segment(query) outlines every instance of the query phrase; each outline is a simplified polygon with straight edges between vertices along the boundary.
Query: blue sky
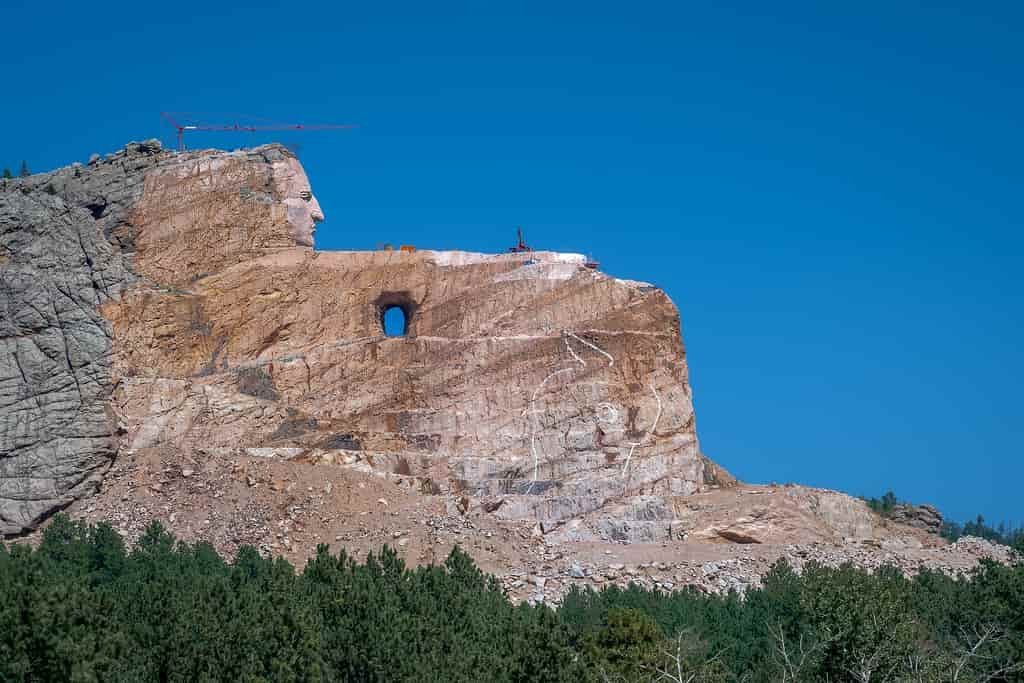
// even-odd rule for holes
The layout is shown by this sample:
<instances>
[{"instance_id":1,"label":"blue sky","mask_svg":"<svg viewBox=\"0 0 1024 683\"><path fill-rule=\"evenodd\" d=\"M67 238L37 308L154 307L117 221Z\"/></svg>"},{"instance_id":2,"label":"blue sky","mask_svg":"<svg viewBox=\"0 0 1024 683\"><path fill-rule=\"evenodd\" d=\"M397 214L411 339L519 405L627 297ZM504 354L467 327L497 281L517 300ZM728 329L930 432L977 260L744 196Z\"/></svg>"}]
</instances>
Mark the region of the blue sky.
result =
<instances>
[{"instance_id":1,"label":"blue sky","mask_svg":"<svg viewBox=\"0 0 1024 683\"><path fill-rule=\"evenodd\" d=\"M228 112L301 123L358 123L358 131L296 134L196 134L190 144L230 148L275 140L296 144L327 219L318 233L318 248L366 249L381 242L496 252L510 245L520 223L534 247L592 253L610 275L650 281L664 288L680 308L703 449L744 480L800 483L935 502L950 516L1022 521L1021 347L1024 327L1022 168L1024 104L1024 10L1019 3L630 3L317 3L48 3L5 0L1 13L5 102L0 119L0 164L44 170L119 148L128 140L157 136L174 143L159 111Z\"/></svg>"}]
</instances>

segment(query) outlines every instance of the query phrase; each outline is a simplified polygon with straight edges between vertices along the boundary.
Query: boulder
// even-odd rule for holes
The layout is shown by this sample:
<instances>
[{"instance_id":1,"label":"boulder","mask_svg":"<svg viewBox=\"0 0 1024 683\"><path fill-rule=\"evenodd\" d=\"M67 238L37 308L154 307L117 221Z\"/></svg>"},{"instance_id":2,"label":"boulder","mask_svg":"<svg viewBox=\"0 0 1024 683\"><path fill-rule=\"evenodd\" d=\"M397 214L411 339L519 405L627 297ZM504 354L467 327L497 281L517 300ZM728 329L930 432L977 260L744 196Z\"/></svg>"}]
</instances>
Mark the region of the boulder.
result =
<instances>
[{"instance_id":1,"label":"boulder","mask_svg":"<svg viewBox=\"0 0 1024 683\"><path fill-rule=\"evenodd\" d=\"M895 522L908 525L931 533L938 534L942 531L944 521L940 512L933 506L926 504L919 505L905 504L896 504L889 517Z\"/></svg>"}]
</instances>

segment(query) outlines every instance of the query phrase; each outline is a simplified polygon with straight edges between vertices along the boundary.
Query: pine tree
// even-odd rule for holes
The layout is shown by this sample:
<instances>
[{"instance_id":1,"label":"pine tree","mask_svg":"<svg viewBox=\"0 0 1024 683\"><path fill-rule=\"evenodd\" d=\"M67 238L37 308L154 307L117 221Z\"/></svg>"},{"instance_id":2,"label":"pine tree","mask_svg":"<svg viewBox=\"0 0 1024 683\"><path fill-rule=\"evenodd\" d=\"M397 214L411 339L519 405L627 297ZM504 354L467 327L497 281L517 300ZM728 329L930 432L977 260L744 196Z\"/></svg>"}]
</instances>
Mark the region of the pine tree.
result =
<instances>
[{"instance_id":1,"label":"pine tree","mask_svg":"<svg viewBox=\"0 0 1024 683\"><path fill-rule=\"evenodd\" d=\"M28 167L27 163L24 159L21 163L20 171L19 173L20 177L26 177L32 174Z\"/></svg>"},{"instance_id":2,"label":"pine tree","mask_svg":"<svg viewBox=\"0 0 1024 683\"><path fill-rule=\"evenodd\" d=\"M9 179L13 178L13 174L9 168L5 167L2 172L2 178L5 179Z\"/></svg>"}]
</instances>

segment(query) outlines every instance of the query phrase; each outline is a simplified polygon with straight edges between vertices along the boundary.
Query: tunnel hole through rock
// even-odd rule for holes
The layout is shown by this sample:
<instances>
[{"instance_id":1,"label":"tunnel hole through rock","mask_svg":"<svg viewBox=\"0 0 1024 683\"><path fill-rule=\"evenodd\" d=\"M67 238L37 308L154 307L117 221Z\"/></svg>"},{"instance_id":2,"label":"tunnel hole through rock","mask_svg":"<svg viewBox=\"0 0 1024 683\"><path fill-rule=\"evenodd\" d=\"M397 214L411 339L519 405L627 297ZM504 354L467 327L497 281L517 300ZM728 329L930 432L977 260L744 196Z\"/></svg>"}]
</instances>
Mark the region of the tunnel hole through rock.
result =
<instances>
[{"instance_id":1,"label":"tunnel hole through rock","mask_svg":"<svg viewBox=\"0 0 1024 683\"><path fill-rule=\"evenodd\" d=\"M405 313L400 306L392 306L385 309L383 316L383 325L385 335L391 337L405 336L407 327L407 321Z\"/></svg>"},{"instance_id":2,"label":"tunnel hole through rock","mask_svg":"<svg viewBox=\"0 0 1024 683\"><path fill-rule=\"evenodd\" d=\"M409 336L412 330L413 316L415 309L415 304L408 292L385 292L377 299L376 304L381 330L385 336L392 337Z\"/></svg>"}]
</instances>

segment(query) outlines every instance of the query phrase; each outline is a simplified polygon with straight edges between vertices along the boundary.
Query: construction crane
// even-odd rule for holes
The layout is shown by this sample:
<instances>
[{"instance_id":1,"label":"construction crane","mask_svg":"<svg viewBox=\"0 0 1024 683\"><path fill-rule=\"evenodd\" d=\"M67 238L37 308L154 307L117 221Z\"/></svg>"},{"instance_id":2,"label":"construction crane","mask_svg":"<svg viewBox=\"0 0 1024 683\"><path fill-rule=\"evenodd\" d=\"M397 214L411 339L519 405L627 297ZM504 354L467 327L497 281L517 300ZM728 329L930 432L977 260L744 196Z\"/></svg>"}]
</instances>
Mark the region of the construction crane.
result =
<instances>
[{"instance_id":1,"label":"construction crane","mask_svg":"<svg viewBox=\"0 0 1024 683\"><path fill-rule=\"evenodd\" d=\"M506 250L510 253L522 253L535 251L525 243L522 228L522 226L518 226L517 233L518 241L516 246L511 247Z\"/></svg>"},{"instance_id":2,"label":"construction crane","mask_svg":"<svg viewBox=\"0 0 1024 683\"><path fill-rule=\"evenodd\" d=\"M277 131L298 131L350 129L359 127L351 124L324 124L320 125L286 124L269 122L257 124L213 124L196 122L184 123L178 122L185 119L186 115L182 113L168 112L161 112L161 116L177 131L177 151L185 151L184 136L185 131L246 132Z\"/></svg>"}]
</instances>

